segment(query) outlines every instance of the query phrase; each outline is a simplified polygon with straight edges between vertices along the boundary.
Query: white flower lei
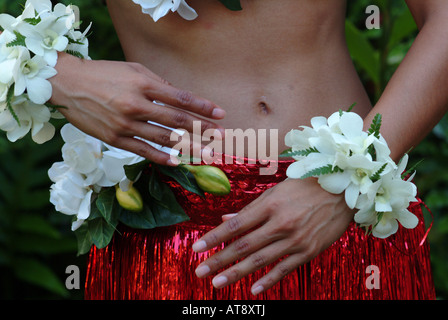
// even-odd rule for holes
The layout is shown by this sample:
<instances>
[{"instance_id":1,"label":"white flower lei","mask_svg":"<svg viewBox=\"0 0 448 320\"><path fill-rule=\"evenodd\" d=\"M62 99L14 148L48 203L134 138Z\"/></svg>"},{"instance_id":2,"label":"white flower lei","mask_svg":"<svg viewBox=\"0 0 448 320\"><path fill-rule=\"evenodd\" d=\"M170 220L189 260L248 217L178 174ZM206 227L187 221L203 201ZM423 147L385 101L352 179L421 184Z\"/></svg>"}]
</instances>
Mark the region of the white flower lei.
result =
<instances>
[{"instance_id":1,"label":"white flower lei","mask_svg":"<svg viewBox=\"0 0 448 320\"><path fill-rule=\"evenodd\" d=\"M176 12L183 18L187 20L191 20L196 19L197 15L196 11L187 4L185 0L131 0L142 7L142 12L151 16L156 23L159 19L168 14L169 11Z\"/></svg>"},{"instance_id":2,"label":"white flower lei","mask_svg":"<svg viewBox=\"0 0 448 320\"><path fill-rule=\"evenodd\" d=\"M97 196L103 188L119 185L123 191L127 191L134 181L131 182L126 176L124 166L139 163L145 159L134 154L108 145L99 140L84 133L70 124L66 124L61 130L61 134L65 143L62 149L62 153L63 161L54 163L48 172L49 176L53 183L50 190L50 201L55 207L58 212L76 217L72 224L72 231L77 230L90 215L93 196Z\"/></svg>"},{"instance_id":3,"label":"white flower lei","mask_svg":"<svg viewBox=\"0 0 448 320\"><path fill-rule=\"evenodd\" d=\"M141 6L142 12L151 16L155 22L169 13L169 11L173 12L177 12L181 17L187 20L192 20L196 19L198 15L195 10L188 5L185 0L131 0L135 3ZM225 7L233 11L237 11L242 10L242 8L239 0L219 0Z\"/></svg>"},{"instance_id":4,"label":"white flower lei","mask_svg":"<svg viewBox=\"0 0 448 320\"><path fill-rule=\"evenodd\" d=\"M331 115L328 119L324 117L315 117L311 119L311 127L304 126L299 130L292 130L285 136L285 144L292 148L282 156L292 156L296 161L287 168L287 176L293 179L313 177L318 178L318 183L327 191L334 194L345 193L345 199L348 206L352 209L359 209L353 220L361 226L365 228L374 236L380 238L386 238L398 231L398 221L403 227L411 229L416 227L419 219L407 209L410 203L416 201L417 188L411 181L413 176L404 181L405 171L408 160L408 155L404 156L398 165L390 158L390 151L386 142L379 132L381 121L381 116L377 114L368 133L363 130L363 120L357 113L340 111Z\"/></svg>"},{"instance_id":5,"label":"white flower lei","mask_svg":"<svg viewBox=\"0 0 448 320\"><path fill-rule=\"evenodd\" d=\"M0 36L0 129L7 133L7 137L12 143L22 138L31 130L32 139L37 143L41 144L53 138L55 131L54 126L49 122L52 117L62 117L53 106L46 106L52 95L52 87L48 79L56 75L55 67L57 63L58 52L67 52L80 57L88 59L88 40L86 36L90 26L83 32L76 30L75 15L72 6L68 6L58 3L53 7L50 0L27 0L22 14L16 18L6 14L0 14L0 25L4 30Z\"/></svg>"}]
</instances>

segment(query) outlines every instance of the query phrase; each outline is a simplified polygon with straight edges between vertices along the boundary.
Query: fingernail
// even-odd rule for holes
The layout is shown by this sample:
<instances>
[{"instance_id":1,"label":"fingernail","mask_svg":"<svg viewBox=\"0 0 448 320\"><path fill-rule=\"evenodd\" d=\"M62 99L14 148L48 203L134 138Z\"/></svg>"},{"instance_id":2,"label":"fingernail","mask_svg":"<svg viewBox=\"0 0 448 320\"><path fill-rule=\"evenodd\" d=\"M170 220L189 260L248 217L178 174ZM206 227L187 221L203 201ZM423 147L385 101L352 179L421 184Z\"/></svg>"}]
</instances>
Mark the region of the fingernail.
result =
<instances>
[{"instance_id":1,"label":"fingernail","mask_svg":"<svg viewBox=\"0 0 448 320\"><path fill-rule=\"evenodd\" d=\"M217 276L212 280L212 284L217 288L219 288L225 285L228 281L227 277L225 276Z\"/></svg>"},{"instance_id":2,"label":"fingernail","mask_svg":"<svg viewBox=\"0 0 448 320\"><path fill-rule=\"evenodd\" d=\"M221 217L230 218L231 218L238 215L237 213L234 213L230 214L226 214Z\"/></svg>"},{"instance_id":3,"label":"fingernail","mask_svg":"<svg viewBox=\"0 0 448 320\"><path fill-rule=\"evenodd\" d=\"M251 291L253 295L257 295L263 291L264 290L263 286L259 285L255 287L251 290Z\"/></svg>"},{"instance_id":4,"label":"fingernail","mask_svg":"<svg viewBox=\"0 0 448 320\"><path fill-rule=\"evenodd\" d=\"M171 158L167 160L166 165L169 166L175 166L179 165L180 161L177 158L173 157L169 157Z\"/></svg>"},{"instance_id":5,"label":"fingernail","mask_svg":"<svg viewBox=\"0 0 448 320\"><path fill-rule=\"evenodd\" d=\"M226 111L223 111L225 110L219 108L215 108L212 112L212 116L215 118L220 118L220 119L225 117L226 115Z\"/></svg>"},{"instance_id":6,"label":"fingernail","mask_svg":"<svg viewBox=\"0 0 448 320\"><path fill-rule=\"evenodd\" d=\"M210 273L210 268L206 265L201 265L203 266L199 266L195 271L195 272L198 277L202 277L205 276Z\"/></svg>"},{"instance_id":7,"label":"fingernail","mask_svg":"<svg viewBox=\"0 0 448 320\"><path fill-rule=\"evenodd\" d=\"M201 240L200 240L195 243L194 243L192 247L193 251L198 252L200 252L204 250L205 248L206 250L207 245L205 241Z\"/></svg>"},{"instance_id":8,"label":"fingernail","mask_svg":"<svg viewBox=\"0 0 448 320\"><path fill-rule=\"evenodd\" d=\"M230 219L237 215L236 213L234 214L226 214L222 216L222 220L225 221Z\"/></svg>"}]
</instances>

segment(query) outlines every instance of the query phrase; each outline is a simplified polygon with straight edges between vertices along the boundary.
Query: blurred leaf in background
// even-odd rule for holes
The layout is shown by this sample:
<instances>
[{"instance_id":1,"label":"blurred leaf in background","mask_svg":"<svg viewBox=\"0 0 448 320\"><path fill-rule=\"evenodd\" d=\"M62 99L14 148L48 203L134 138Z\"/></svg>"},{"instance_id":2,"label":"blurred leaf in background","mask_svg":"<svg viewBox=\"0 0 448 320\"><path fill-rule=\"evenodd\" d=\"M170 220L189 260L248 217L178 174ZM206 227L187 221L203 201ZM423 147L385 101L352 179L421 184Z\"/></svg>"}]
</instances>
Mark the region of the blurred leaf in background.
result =
<instances>
[{"instance_id":1,"label":"blurred leaf in background","mask_svg":"<svg viewBox=\"0 0 448 320\"><path fill-rule=\"evenodd\" d=\"M10 143L2 133L0 139L0 299L83 299L83 290L67 290L65 281L69 275L65 273L68 266L75 265L81 269L81 289L85 276L86 256L77 257L77 241L71 229L71 217L57 213L49 201L49 189L51 185L48 175L48 170L53 163L61 160L61 150L63 142L59 135L45 145L37 145L28 137L15 143ZM78 6L80 10L82 23L81 28L86 27L90 22L94 22L89 39L94 45L90 45L90 56L94 59L125 60L106 8L100 0L74 0L61 2ZM7 13L18 16L25 1L0 0L0 13ZM65 121L54 123L59 129Z\"/></svg>"},{"instance_id":2,"label":"blurred leaf in background","mask_svg":"<svg viewBox=\"0 0 448 320\"><path fill-rule=\"evenodd\" d=\"M346 34L347 42L352 58L373 103L378 100L390 78L397 68L411 46L418 32L417 27L409 10L403 0L377 0L373 1L363 0L348 1L348 14L346 24ZM428 228L433 220L434 224L429 235L429 240L431 247L431 258L434 280L438 299L448 299L448 293L448 232L448 172L446 164L448 159L448 117L445 116L426 139L410 153L410 167L422 160L424 161L417 167L415 182L418 187L420 196L432 212L433 216L428 212L424 213ZM365 25L366 17L366 7L372 4L377 5L381 13L380 29L368 30Z\"/></svg>"},{"instance_id":3,"label":"blurred leaf in background","mask_svg":"<svg viewBox=\"0 0 448 320\"><path fill-rule=\"evenodd\" d=\"M83 290L67 290L64 284L66 277L65 270L68 265L77 265L85 276L85 257L77 257L76 239L70 230L71 218L55 212L49 201L49 188L51 184L47 172L53 162L61 160L62 141L59 136L43 146L37 146L29 138L13 144L8 142L4 135L0 136L0 299L83 299ZM346 27L347 43L355 65L373 103L377 101L391 76L400 63L415 39L417 28L403 0L348 0ZM448 157L448 120L446 116L432 132L411 154L411 165L424 159L417 172L416 181L421 196L434 215L434 225L429 237L434 278L438 299L446 299L448 295L448 184L448 171L446 165ZM79 7L84 28L93 21L90 37L90 54L93 59L125 60L107 11L101 0L63 0L65 4L73 4ZM368 30L365 25L367 5L377 5L381 12L380 30ZM24 1L0 0L0 13L19 14ZM426 214L428 226L432 219L431 215Z\"/></svg>"}]
</instances>

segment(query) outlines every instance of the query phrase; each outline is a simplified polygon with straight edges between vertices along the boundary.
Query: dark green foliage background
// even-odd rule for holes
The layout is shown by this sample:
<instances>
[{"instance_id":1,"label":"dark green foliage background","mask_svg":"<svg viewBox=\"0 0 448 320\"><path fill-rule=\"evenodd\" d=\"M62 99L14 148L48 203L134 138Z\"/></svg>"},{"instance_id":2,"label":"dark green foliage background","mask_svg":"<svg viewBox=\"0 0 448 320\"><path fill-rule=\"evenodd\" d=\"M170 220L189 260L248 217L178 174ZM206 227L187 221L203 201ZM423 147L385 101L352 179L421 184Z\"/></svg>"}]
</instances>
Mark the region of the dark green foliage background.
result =
<instances>
[{"instance_id":1,"label":"dark green foliage background","mask_svg":"<svg viewBox=\"0 0 448 320\"><path fill-rule=\"evenodd\" d=\"M36 145L28 138L14 144L8 142L4 135L0 135L0 299L83 299L83 290L66 290L65 283L67 265L78 265L81 270L81 288L85 277L85 256L77 257L76 239L70 229L71 218L55 212L49 201L49 188L51 184L47 172L52 163L61 160L62 141L59 135L50 142L42 146ZM403 58L416 36L417 29L403 0L349 0L346 25L348 45L355 64L373 102L377 100L392 74ZM448 298L448 201L448 171L446 167L448 156L448 120L446 116L422 143L411 152L411 165L424 159L417 172L416 181L421 196L433 213L433 217L427 212L427 224L434 222L429 238L431 246L431 258L438 299ZM96 59L123 60L123 55L106 8L99 0L74 0L62 2L79 6L84 29L92 20L93 25L90 37L91 58ZM365 23L367 16L364 9L371 4L377 4L381 10L381 30L367 30ZM19 14L24 1L0 0L0 13Z\"/></svg>"}]
</instances>

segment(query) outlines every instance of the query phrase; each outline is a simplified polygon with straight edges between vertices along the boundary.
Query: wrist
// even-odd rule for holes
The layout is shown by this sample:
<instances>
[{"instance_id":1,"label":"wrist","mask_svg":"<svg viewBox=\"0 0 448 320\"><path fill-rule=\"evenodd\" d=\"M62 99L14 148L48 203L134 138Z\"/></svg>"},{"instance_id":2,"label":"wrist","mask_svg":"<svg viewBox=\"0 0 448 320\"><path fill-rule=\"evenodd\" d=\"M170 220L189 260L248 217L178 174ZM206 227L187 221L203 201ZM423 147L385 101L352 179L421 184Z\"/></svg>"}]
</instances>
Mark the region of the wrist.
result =
<instances>
[{"instance_id":1,"label":"wrist","mask_svg":"<svg viewBox=\"0 0 448 320\"><path fill-rule=\"evenodd\" d=\"M0 25L4 30L0 36L0 129L6 132L9 140L13 142L24 137L31 130L33 140L38 143L44 143L54 136L54 128L49 122L54 111L53 107L48 105L53 95L53 87L50 81L57 73L56 66L60 57L64 60L68 58L60 53L66 52L79 57L88 58L88 42L86 38L86 33L89 28L83 33L74 30L75 26L74 19L75 15L72 7L58 4L53 8L50 0L38 0L33 2L28 0L21 15L16 18L6 14L0 14Z\"/></svg>"},{"instance_id":2,"label":"wrist","mask_svg":"<svg viewBox=\"0 0 448 320\"><path fill-rule=\"evenodd\" d=\"M53 88L52 95L48 103L55 105L62 105L60 106L68 105L69 94L73 91L73 79L79 79L82 72L82 64L83 60L68 53L64 52L58 52L58 62L55 67L57 74L49 80Z\"/></svg>"},{"instance_id":3,"label":"wrist","mask_svg":"<svg viewBox=\"0 0 448 320\"><path fill-rule=\"evenodd\" d=\"M417 217L407 210L411 202L417 201L416 197L417 191L415 185L411 182L412 178L405 179L405 173L408 158L406 154L397 165L390 156L391 152L385 140L379 132L381 123L381 114L375 117L368 131L363 131L363 120L356 113L339 111L335 113L327 119L321 116L311 119L312 127L303 127L303 130L293 130L287 134L285 139L286 145L291 146L291 151L285 155L293 156L296 161L287 169L288 178L303 179L315 177L322 188L331 193L344 195L345 201L350 209L356 209L355 222L377 237L384 238L394 234L398 228L398 221L403 226L409 229L414 229L418 222Z\"/></svg>"}]
</instances>

